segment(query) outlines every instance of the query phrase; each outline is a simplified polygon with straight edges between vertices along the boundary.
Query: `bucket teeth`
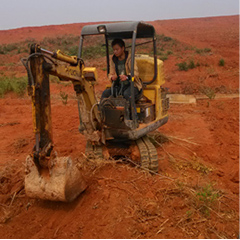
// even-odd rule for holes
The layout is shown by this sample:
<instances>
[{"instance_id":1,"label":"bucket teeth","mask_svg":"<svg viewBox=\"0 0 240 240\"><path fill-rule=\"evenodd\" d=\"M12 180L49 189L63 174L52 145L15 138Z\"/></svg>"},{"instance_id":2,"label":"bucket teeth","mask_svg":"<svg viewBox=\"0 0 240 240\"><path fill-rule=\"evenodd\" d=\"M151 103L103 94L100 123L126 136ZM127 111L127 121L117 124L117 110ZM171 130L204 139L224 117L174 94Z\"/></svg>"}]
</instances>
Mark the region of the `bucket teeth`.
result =
<instances>
[{"instance_id":1,"label":"bucket teeth","mask_svg":"<svg viewBox=\"0 0 240 240\"><path fill-rule=\"evenodd\" d=\"M78 168L72 162L71 158L65 157L57 158L53 159L53 165L50 170L49 168L39 170L35 164L33 158L29 155L26 160L26 166L25 187L26 195L33 198L38 198L46 200L58 201L69 202L74 200L79 194L85 190L87 186Z\"/></svg>"}]
</instances>

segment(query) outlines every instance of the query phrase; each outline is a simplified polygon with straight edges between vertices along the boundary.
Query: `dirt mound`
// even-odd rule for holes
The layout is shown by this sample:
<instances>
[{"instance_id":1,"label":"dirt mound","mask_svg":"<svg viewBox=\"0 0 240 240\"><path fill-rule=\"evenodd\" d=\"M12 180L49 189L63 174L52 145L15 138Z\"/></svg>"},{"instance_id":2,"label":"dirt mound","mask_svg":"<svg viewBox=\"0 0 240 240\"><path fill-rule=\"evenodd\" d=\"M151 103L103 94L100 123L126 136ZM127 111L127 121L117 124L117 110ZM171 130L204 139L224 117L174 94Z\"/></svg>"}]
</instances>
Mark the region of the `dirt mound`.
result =
<instances>
[{"instance_id":1,"label":"dirt mound","mask_svg":"<svg viewBox=\"0 0 240 240\"><path fill-rule=\"evenodd\" d=\"M51 95L54 144L59 156L69 156L84 169L84 175L89 187L71 204L30 199L25 195L23 182L25 158L32 150L35 141L32 130L31 107L31 100L26 96L18 98L13 94L8 94L0 100L0 230L1 238L237 238L239 234L239 98L213 99L216 92L238 92L239 69L238 26L238 16L224 17L158 21L152 22L158 35L163 34L167 36L165 44L175 44L164 63L165 67L166 85L170 92L193 93L200 92L208 96L208 99L197 100L196 104L171 104L168 123L150 135L157 148L159 159L159 174L151 175L126 162L103 161L87 159L85 155L85 140L78 130L79 123L77 106L72 85L51 82ZM28 38L42 39L60 34L79 34L83 23L58 26L49 26L37 28L25 28L6 31L0 31L0 43L5 44ZM0 70L3 76L18 76L26 74L18 61L25 53L17 54L10 53L5 55L0 55ZM107 83L105 70L97 59L93 64L98 65L99 81L95 87L98 98ZM176 64L186 62L187 67L191 60L200 65L181 72ZM68 94L67 103L63 103L60 92ZM220 58L225 60L225 66L218 66ZM167 54L165 49L162 53Z\"/></svg>"},{"instance_id":2,"label":"dirt mound","mask_svg":"<svg viewBox=\"0 0 240 240\"><path fill-rule=\"evenodd\" d=\"M71 100L64 106L61 101L56 99L52 102L54 142L60 156L70 155L76 162L85 159L86 163L84 176L88 183L89 187L77 200L70 204L28 199L24 194L22 182L23 178L23 165L26 156L30 150L24 140L14 142L14 135L7 140L2 140L9 148L8 159L14 159L19 156L14 162L4 162L3 169L1 202L0 208L3 214L1 234L4 238L138 238L199 238L236 237L238 229L238 113L233 109L238 109L238 99L211 100L199 100L196 105L171 105L169 123L161 129L161 133L155 133L151 136L155 141L158 151L160 164L159 175L153 176L124 163L104 162L89 162L84 158L85 140L79 134L77 129L78 121L75 101ZM3 124L0 130L3 135L13 128L22 129L26 117L18 114L26 107L27 100L23 99L6 98L8 105L6 114L14 118L18 117L19 124ZM28 131L20 130L22 139L28 139ZM1 144L1 158L2 160L5 145ZM17 112L11 111L13 107L17 107ZM31 109L25 116L31 116ZM62 114L68 112L63 119Z\"/></svg>"}]
</instances>

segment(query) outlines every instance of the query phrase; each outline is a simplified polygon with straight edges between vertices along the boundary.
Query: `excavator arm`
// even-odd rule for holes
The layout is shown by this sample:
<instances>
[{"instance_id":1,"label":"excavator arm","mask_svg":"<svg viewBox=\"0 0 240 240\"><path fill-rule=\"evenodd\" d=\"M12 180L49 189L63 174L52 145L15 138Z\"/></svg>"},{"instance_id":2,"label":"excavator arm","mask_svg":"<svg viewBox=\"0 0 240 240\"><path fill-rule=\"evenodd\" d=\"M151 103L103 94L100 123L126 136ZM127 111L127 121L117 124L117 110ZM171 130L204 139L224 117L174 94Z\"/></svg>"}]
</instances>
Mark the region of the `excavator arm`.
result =
<instances>
[{"instance_id":1,"label":"excavator arm","mask_svg":"<svg viewBox=\"0 0 240 240\"><path fill-rule=\"evenodd\" d=\"M96 106L97 102L95 96L93 86L93 82L96 81L96 68L85 68L82 60L74 56L69 56L62 53L61 51L53 52L40 48L38 44L32 44L31 49L30 56L23 62L27 70L29 79L28 94L32 97L33 123L36 142L34 150L34 156L40 163L40 165L47 166L44 162L46 156L49 156L53 148L53 140L51 114L50 94L49 75L57 76L62 81L72 81L79 105L80 131L85 135L86 139L97 144L101 142L101 120L100 115Z\"/></svg>"},{"instance_id":2,"label":"excavator arm","mask_svg":"<svg viewBox=\"0 0 240 240\"><path fill-rule=\"evenodd\" d=\"M25 187L27 193L30 197L34 197L53 200L70 201L74 199L79 193L85 189L86 185L80 174L74 166L70 158L57 158L54 150L51 115L50 90L49 75L57 76L62 81L72 81L78 101L80 124L79 130L85 135L86 139L97 145L100 144L102 138L101 125L101 119L98 110L93 85L96 80L96 68L85 68L82 60L74 56L65 55L61 51L53 52L40 48L38 44L33 44L30 49L30 56L22 61L28 72L28 93L32 99L32 114L35 138L35 145L32 152L27 158L26 168Z\"/></svg>"}]
</instances>

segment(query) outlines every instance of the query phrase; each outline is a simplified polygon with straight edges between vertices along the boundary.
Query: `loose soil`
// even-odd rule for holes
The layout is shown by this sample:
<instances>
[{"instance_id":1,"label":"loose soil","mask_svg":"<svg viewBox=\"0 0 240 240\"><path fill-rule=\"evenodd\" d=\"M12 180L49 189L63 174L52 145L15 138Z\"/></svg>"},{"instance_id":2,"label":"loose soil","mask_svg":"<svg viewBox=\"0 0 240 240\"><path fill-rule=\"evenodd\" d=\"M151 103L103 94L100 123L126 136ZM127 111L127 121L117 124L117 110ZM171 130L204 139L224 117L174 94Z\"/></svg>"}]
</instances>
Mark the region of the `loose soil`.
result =
<instances>
[{"instance_id":1,"label":"loose soil","mask_svg":"<svg viewBox=\"0 0 240 240\"><path fill-rule=\"evenodd\" d=\"M72 204L31 199L26 196L24 190L24 166L26 157L31 151L34 145L31 112L31 100L26 94L22 99L11 93L7 94L0 101L0 238L239 238L239 98L206 99L198 100L196 104L170 104L169 122L150 135L155 141L159 156L159 174L153 175L125 162L90 160L84 154L86 141L78 130L79 123L77 105L71 85L51 83L51 95L54 144L59 156L70 156L76 163L81 164L84 176L89 186ZM164 62L166 82L165 86L172 93L199 93L202 86L221 93L239 93L239 16L225 17L157 21L151 23L155 26L157 34L164 34L178 40L185 45L191 45L200 48L211 48L211 55L189 55L183 51L182 59L186 61L192 57L202 62L199 67L185 71L179 71L175 64L180 61L177 55L171 56ZM0 44L9 43L32 38L40 40L47 36L54 36L65 33L79 35L83 24L70 24L70 25L24 28L0 32ZM2 76L22 76L27 75L19 62L20 55L0 55L0 63L5 63L0 68ZM103 68L98 68L99 80L95 87L98 98L107 84L106 73ZM59 91L69 94L67 104L63 104ZM224 66L218 66L218 61L222 58L226 61ZM14 68L10 63L18 64Z\"/></svg>"}]
</instances>

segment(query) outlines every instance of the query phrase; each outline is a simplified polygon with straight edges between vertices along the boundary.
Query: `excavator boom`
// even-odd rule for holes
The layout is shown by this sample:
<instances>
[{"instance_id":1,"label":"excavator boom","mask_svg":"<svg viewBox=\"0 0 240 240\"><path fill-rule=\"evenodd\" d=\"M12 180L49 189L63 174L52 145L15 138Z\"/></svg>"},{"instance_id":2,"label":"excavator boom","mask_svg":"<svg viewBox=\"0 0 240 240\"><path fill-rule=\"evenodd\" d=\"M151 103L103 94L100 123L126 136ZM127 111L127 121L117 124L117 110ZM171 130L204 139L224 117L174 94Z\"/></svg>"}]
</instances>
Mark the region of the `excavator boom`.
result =
<instances>
[{"instance_id":1,"label":"excavator boom","mask_svg":"<svg viewBox=\"0 0 240 240\"><path fill-rule=\"evenodd\" d=\"M96 102L92 84L87 78L95 79L95 69L91 68L88 72L88 68L84 69L84 64L82 60L64 54L59 51L53 52L40 48L36 43L31 46L31 53L28 59L22 60L27 70L29 79L28 92L32 99L32 113L34 130L36 143L31 154L26 158L26 166L25 189L28 196L37 198L60 201L71 201L81 193L86 188L86 184L79 171L72 161L69 157L58 158L54 150L51 115L49 74L57 76L62 80L72 82L79 102L79 113L81 120L81 124L80 129L87 139L96 144L100 142L101 134L98 130L100 123L100 118L97 109L93 107Z\"/></svg>"}]
</instances>

